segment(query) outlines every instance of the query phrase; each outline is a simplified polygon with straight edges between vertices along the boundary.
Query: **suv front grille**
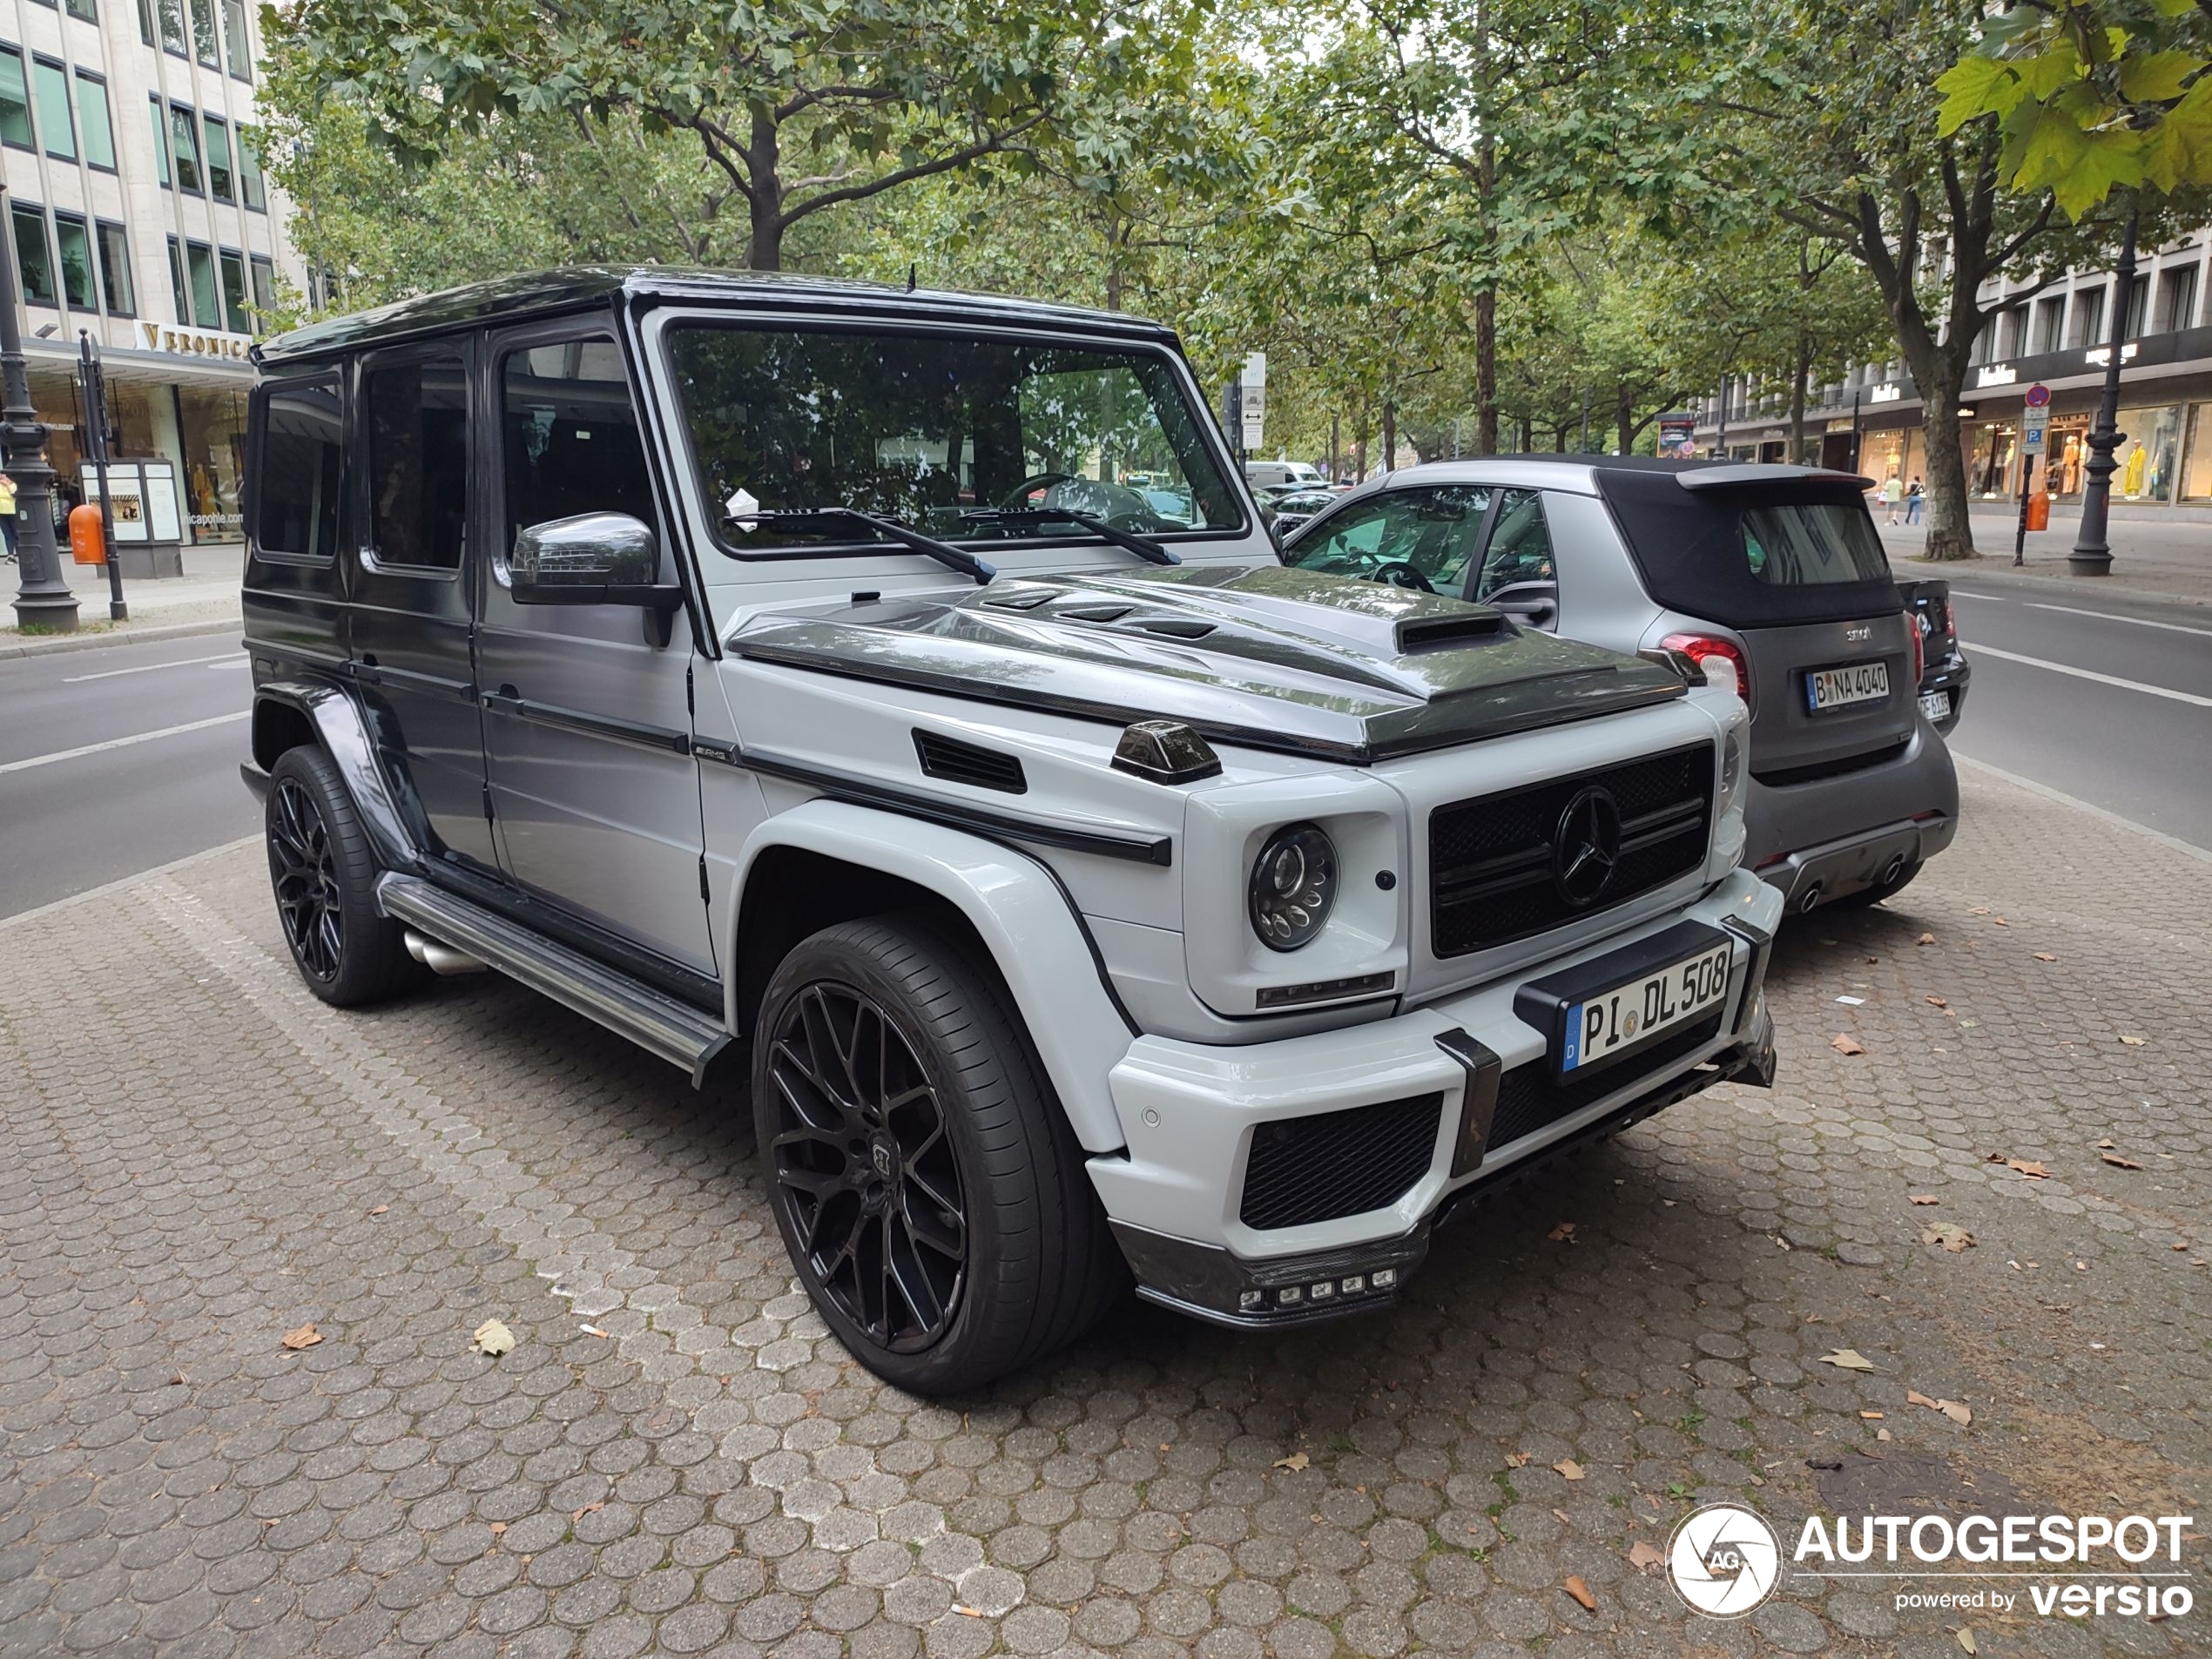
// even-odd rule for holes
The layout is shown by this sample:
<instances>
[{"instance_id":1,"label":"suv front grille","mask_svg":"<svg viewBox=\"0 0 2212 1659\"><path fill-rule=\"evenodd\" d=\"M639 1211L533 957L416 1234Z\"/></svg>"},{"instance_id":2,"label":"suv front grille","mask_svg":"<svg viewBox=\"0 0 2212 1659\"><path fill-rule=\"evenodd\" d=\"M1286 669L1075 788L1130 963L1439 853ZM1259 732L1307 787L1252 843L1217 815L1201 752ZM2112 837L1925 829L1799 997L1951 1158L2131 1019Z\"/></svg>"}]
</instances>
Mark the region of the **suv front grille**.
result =
<instances>
[{"instance_id":1,"label":"suv front grille","mask_svg":"<svg viewBox=\"0 0 2212 1659\"><path fill-rule=\"evenodd\" d=\"M1239 1213L1245 1224L1260 1231L1332 1220L1377 1210L1394 1203L1432 1166L1441 1115L1442 1095L1434 1093L1392 1102L1259 1124L1254 1129Z\"/></svg>"},{"instance_id":2,"label":"suv front grille","mask_svg":"<svg viewBox=\"0 0 2212 1659\"><path fill-rule=\"evenodd\" d=\"M1435 808L1430 822L1432 946L1436 957L1449 957L1510 942L1618 906L1697 868L1705 856L1710 833L1715 764L1713 745L1700 744L1620 765L1598 769ZM1621 850L1613 874L1593 901L1577 907L1554 882L1553 840L1568 805L1593 786L1611 794L1621 819Z\"/></svg>"},{"instance_id":3,"label":"suv front grille","mask_svg":"<svg viewBox=\"0 0 2212 1659\"><path fill-rule=\"evenodd\" d=\"M1717 1014L1617 1064L1555 1085L1549 1080L1548 1064L1542 1059L1507 1071L1502 1076L1488 1144L1494 1151L1543 1130L1603 1097L1663 1070L1710 1042L1719 1035L1723 1015Z\"/></svg>"}]
</instances>

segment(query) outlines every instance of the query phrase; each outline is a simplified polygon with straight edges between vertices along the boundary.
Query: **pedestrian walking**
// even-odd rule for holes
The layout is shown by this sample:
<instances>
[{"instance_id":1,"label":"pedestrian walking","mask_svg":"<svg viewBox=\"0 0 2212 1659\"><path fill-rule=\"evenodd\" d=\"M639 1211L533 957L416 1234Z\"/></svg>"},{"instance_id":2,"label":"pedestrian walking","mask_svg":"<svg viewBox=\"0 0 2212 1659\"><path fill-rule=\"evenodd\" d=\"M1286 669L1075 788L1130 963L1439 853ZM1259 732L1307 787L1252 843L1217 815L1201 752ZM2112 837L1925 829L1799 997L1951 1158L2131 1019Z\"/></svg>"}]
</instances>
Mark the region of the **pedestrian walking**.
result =
<instances>
[{"instance_id":1,"label":"pedestrian walking","mask_svg":"<svg viewBox=\"0 0 2212 1659\"><path fill-rule=\"evenodd\" d=\"M1910 485L1905 502L1905 523L1909 525L1916 525L1919 523L1925 502L1925 493L1921 479L1916 475Z\"/></svg>"},{"instance_id":2,"label":"pedestrian walking","mask_svg":"<svg viewBox=\"0 0 2212 1659\"><path fill-rule=\"evenodd\" d=\"M1882 487L1881 495L1886 509L1886 523L1894 526L1899 523L1899 509L1905 495L1905 488L1901 476L1892 472L1886 478Z\"/></svg>"},{"instance_id":3,"label":"pedestrian walking","mask_svg":"<svg viewBox=\"0 0 2212 1659\"><path fill-rule=\"evenodd\" d=\"M0 472L0 538L4 540L7 559L11 562L17 559L19 553L17 516L17 485L10 475Z\"/></svg>"}]
</instances>

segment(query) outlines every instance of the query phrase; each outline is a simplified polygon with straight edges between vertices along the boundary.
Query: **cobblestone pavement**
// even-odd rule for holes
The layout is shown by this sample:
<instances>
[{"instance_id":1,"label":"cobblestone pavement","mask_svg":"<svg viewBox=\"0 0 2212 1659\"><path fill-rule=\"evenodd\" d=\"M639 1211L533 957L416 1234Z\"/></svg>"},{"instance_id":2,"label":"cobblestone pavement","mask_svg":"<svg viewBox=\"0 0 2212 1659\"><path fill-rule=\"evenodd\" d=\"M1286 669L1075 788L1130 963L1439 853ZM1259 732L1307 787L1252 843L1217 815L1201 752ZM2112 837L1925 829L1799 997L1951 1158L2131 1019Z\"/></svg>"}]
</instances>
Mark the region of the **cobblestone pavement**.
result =
<instances>
[{"instance_id":1,"label":"cobblestone pavement","mask_svg":"<svg viewBox=\"0 0 2212 1659\"><path fill-rule=\"evenodd\" d=\"M939 1405L898 1396L851 1363L792 1290L737 1111L549 1004L492 979L458 981L375 1015L334 1015L304 994L284 960L251 847L0 928L11 986L0 1028L0 1651L10 1656L783 1654L795 1659L977 1659L988 1652L1163 1655L1841 1653L1956 1656L1967 1619L1980 1655L2206 1652L2208 1611L2163 1623L1893 1611L1892 1585L1801 1577L1744 1622L1694 1621L1628 1556L1700 1500L1746 1497L1786 1525L1818 1508L2207 1514L2212 1197L2212 870L2182 853L1973 777L1959 845L1885 911L1819 918L1785 940L1774 967L1784 1070L1772 1095L1719 1089L1538 1178L1446 1234L1399 1310L1315 1333L1239 1339L1130 1304L1076 1351L982 1399ZM471 1353L471 1329L496 1315L520 1339L504 1359ZM1931 1217L1978 1236L1961 1254L1919 1242ZM1906 1400L1907 1389L1971 1406L1970 1426ZM1871 1374L1819 1363L1841 1346L1867 1356ZM312 1321L325 1339L289 1352L280 1335ZM2040 1181L1987 1160L1992 1151L2045 1165Z\"/></svg>"}]
</instances>

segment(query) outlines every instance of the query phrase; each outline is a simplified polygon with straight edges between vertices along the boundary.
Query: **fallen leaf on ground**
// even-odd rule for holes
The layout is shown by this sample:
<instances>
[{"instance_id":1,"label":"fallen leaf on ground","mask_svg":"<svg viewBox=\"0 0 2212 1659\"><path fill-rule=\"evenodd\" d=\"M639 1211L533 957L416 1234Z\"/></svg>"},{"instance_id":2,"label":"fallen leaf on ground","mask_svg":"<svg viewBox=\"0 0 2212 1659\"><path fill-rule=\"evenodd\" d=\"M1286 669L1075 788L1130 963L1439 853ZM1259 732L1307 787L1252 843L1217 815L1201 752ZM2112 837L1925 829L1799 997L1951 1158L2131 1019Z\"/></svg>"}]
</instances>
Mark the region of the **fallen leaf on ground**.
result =
<instances>
[{"instance_id":1,"label":"fallen leaf on ground","mask_svg":"<svg viewBox=\"0 0 2212 1659\"><path fill-rule=\"evenodd\" d=\"M1640 1540L1631 1547L1628 1558L1631 1566L1640 1571L1648 1573L1651 1568L1663 1563L1666 1558L1663 1551L1649 1541Z\"/></svg>"},{"instance_id":2,"label":"fallen leaf on ground","mask_svg":"<svg viewBox=\"0 0 2212 1659\"><path fill-rule=\"evenodd\" d=\"M489 1529L495 1536L502 1535L508 1528L507 1523L500 1522L494 1522L489 1524Z\"/></svg>"},{"instance_id":3,"label":"fallen leaf on ground","mask_svg":"<svg viewBox=\"0 0 2212 1659\"><path fill-rule=\"evenodd\" d=\"M2099 1149L2112 1149L2116 1143L2111 1137L2105 1137L2094 1143Z\"/></svg>"},{"instance_id":4,"label":"fallen leaf on ground","mask_svg":"<svg viewBox=\"0 0 2212 1659\"><path fill-rule=\"evenodd\" d=\"M1928 932L1924 932L1918 936L1916 944L1922 947L1934 945L1937 941L1936 935Z\"/></svg>"},{"instance_id":5,"label":"fallen leaf on ground","mask_svg":"<svg viewBox=\"0 0 2212 1659\"><path fill-rule=\"evenodd\" d=\"M1990 1152L1986 1161L2003 1164L2022 1175L2026 1179L2047 1179L2047 1170L2040 1161L2027 1160L2009 1157L2000 1152Z\"/></svg>"},{"instance_id":6,"label":"fallen leaf on ground","mask_svg":"<svg viewBox=\"0 0 2212 1659\"><path fill-rule=\"evenodd\" d=\"M1971 907L1968 914L1974 915L1986 915L1991 914L1991 908L1987 907Z\"/></svg>"},{"instance_id":7,"label":"fallen leaf on ground","mask_svg":"<svg viewBox=\"0 0 2212 1659\"><path fill-rule=\"evenodd\" d=\"M1523 1467L1532 1460L1533 1454L1523 1452L1514 1452L1507 1454L1507 1460L1511 1467Z\"/></svg>"},{"instance_id":8,"label":"fallen leaf on ground","mask_svg":"<svg viewBox=\"0 0 2212 1659\"><path fill-rule=\"evenodd\" d=\"M1961 1627L1954 1633L1959 1644L1967 1654L1973 1655L1978 1652L1973 1635L1970 1627Z\"/></svg>"},{"instance_id":9,"label":"fallen leaf on ground","mask_svg":"<svg viewBox=\"0 0 2212 1659\"><path fill-rule=\"evenodd\" d=\"M2145 1046L2146 1039L2139 1035L2121 1035L2119 1039L2121 1043L2129 1046Z\"/></svg>"},{"instance_id":10,"label":"fallen leaf on ground","mask_svg":"<svg viewBox=\"0 0 2212 1659\"><path fill-rule=\"evenodd\" d=\"M388 1213L389 1209L389 1204L381 1204L371 1209L368 1213L371 1217L379 1216Z\"/></svg>"},{"instance_id":11,"label":"fallen leaf on ground","mask_svg":"<svg viewBox=\"0 0 2212 1659\"><path fill-rule=\"evenodd\" d=\"M2039 952L2033 954L2034 960L2046 962L2054 962L2057 959L2055 955L2050 953Z\"/></svg>"},{"instance_id":12,"label":"fallen leaf on ground","mask_svg":"<svg viewBox=\"0 0 2212 1659\"><path fill-rule=\"evenodd\" d=\"M1310 1459L1307 1453L1299 1451L1276 1460L1274 1467L1294 1472L1303 1471L1309 1466Z\"/></svg>"},{"instance_id":13,"label":"fallen leaf on ground","mask_svg":"<svg viewBox=\"0 0 2212 1659\"><path fill-rule=\"evenodd\" d=\"M1940 1201L1937 1196L1930 1194L1910 1194L1909 1202L1916 1205L1937 1205Z\"/></svg>"},{"instance_id":14,"label":"fallen leaf on ground","mask_svg":"<svg viewBox=\"0 0 2212 1659\"><path fill-rule=\"evenodd\" d=\"M324 1338L314 1323L308 1323L284 1333L281 1339L281 1345L287 1350L301 1351L322 1342Z\"/></svg>"},{"instance_id":15,"label":"fallen leaf on ground","mask_svg":"<svg viewBox=\"0 0 2212 1659\"><path fill-rule=\"evenodd\" d=\"M1547 1236L1549 1240L1573 1242L1576 1224L1570 1221L1564 1221L1556 1224Z\"/></svg>"},{"instance_id":16,"label":"fallen leaf on ground","mask_svg":"<svg viewBox=\"0 0 2212 1659\"><path fill-rule=\"evenodd\" d=\"M1554 1463L1552 1467L1568 1481L1579 1481L1585 1478L1585 1471L1580 1464L1570 1459L1565 1459Z\"/></svg>"},{"instance_id":17,"label":"fallen leaf on ground","mask_svg":"<svg viewBox=\"0 0 2212 1659\"><path fill-rule=\"evenodd\" d=\"M1933 995L1927 995L1924 1000L1932 1006L1940 1008L1948 1008L1947 1000L1941 996Z\"/></svg>"},{"instance_id":18,"label":"fallen leaf on ground","mask_svg":"<svg viewBox=\"0 0 2212 1659\"><path fill-rule=\"evenodd\" d=\"M2101 1154L2102 1163L2123 1170L2139 1170L2144 1167L2138 1163L2116 1153L2108 1151Z\"/></svg>"},{"instance_id":19,"label":"fallen leaf on ground","mask_svg":"<svg viewBox=\"0 0 2212 1659\"><path fill-rule=\"evenodd\" d=\"M1831 1046L1839 1053L1847 1055L1858 1055L1865 1054L1865 1047L1849 1034L1839 1034L1831 1040Z\"/></svg>"},{"instance_id":20,"label":"fallen leaf on ground","mask_svg":"<svg viewBox=\"0 0 2212 1659\"><path fill-rule=\"evenodd\" d=\"M1876 1438L1879 1441L1887 1442L1892 1439L1890 1432L1885 1427L1877 1429Z\"/></svg>"},{"instance_id":21,"label":"fallen leaf on ground","mask_svg":"<svg viewBox=\"0 0 2212 1659\"><path fill-rule=\"evenodd\" d=\"M1971 1232L1958 1224L1946 1222L1929 1224L1923 1231L1920 1240L1925 1244L1939 1244L1951 1253L1959 1253L1976 1245L1977 1241Z\"/></svg>"},{"instance_id":22,"label":"fallen leaf on ground","mask_svg":"<svg viewBox=\"0 0 2212 1659\"><path fill-rule=\"evenodd\" d=\"M1971 1426L1972 1415L1970 1407L1961 1402L1929 1397L1915 1390L1907 1389L1907 1403L1938 1411L1961 1426Z\"/></svg>"},{"instance_id":23,"label":"fallen leaf on ground","mask_svg":"<svg viewBox=\"0 0 2212 1659\"><path fill-rule=\"evenodd\" d=\"M1597 1606L1596 1600L1581 1577L1578 1575L1571 1575L1564 1581L1563 1589L1588 1611L1595 1612Z\"/></svg>"},{"instance_id":24,"label":"fallen leaf on ground","mask_svg":"<svg viewBox=\"0 0 2212 1659\"><path fill-rule=\"evenodd\" d=\"M472 1347L479 1353L496 1357L513 1351L516 1341L510 1330L496 1318L479 1325L472 1334Z\"/></svg>"},{"instance_id":25,"label":"fallen leaf on ground","mask_svg":"<svg viewBox=\"0 0 2212 1659\"><path fill-rule=\"evenodd\" d=\"M571 1518L572 1523L578 1521L586 1514L604 1510L605 1506L604 1501L592 1501L572 1512Z\"/></svg>"},{"instance_id":26,"label":"fallen leaf on ground","mask_svg":"<svg viewBox=\"0 0 2212 1659\"><path fill-rule=\"evenodd\" d=\"M1839 1348L1822 1356L1818 1362L1845 1369L1871 1372L1877 1369L1872 1362L1853 1348Z\"/></svg>"},{"instance_id":27,"label":"fallen leaf on ground","mask_svg":"<svg viewBox=\"0 0 2212 1659\"><path fill-rule=\"evenodd\" d=\"M1993 917L1993 925L2001 927L2009 927L2009 923L2004 917Z\"/></svg>"}]
</instances>

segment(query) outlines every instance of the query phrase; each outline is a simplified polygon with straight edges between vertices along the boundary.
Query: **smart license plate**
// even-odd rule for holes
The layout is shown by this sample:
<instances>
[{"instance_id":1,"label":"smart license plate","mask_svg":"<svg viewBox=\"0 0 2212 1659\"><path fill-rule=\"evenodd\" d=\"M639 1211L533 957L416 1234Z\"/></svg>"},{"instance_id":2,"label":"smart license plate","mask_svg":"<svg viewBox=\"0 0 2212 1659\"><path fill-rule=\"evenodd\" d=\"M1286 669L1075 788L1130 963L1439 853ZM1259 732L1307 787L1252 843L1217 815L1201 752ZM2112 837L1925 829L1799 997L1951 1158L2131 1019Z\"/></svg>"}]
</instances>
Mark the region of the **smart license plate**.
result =
<instances>
[{"instance_id":1,"label":"smart license plate","mask_svg":"<svg viewBox=\"0 0 2212 1659\"><path fill-rule=\"evenodd\" d=\"M1886 662L1876 660L1808 671L1805 680L1807 704L1812 711L1820 712L1847 705L1884 700L1890 695Z\"/></svg>"},{"instance_id":2,"label":"smart license plate","mask_svg":"<svg viewBox=\"0 0 2212 1659\"><path fill-rule=\"evenodd\" d=\"M1628 1048L1696 1018L1723 1002L1727 995L1731 949L1723 942L1702 953L1568 1006L1567 1012L1560 1069L1562 1074L1602 1061Z\"/></svg>"},{"instance_id":3,"label":"smart license plate","mask_svg":"<svg viewBox=\"0 0 2212 1659\"><path fill-rule=\"evenodd\" d=\"M1921 694L1919 699L1921 712L1931 722L1939 722L1948 718L1951 711L1950 693L1947 690Z\"/></svg>"}]
</instances>

